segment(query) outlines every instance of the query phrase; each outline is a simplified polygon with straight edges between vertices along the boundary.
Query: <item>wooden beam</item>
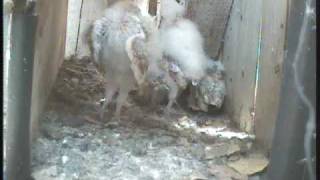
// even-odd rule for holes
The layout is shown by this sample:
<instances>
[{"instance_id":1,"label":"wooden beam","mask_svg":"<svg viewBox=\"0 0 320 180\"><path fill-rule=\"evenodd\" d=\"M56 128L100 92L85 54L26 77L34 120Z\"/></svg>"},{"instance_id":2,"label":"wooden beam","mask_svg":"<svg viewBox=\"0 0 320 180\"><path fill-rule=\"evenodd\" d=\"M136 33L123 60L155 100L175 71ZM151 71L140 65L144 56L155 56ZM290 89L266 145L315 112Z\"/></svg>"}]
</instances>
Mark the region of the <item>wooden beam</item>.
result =
<instances>
[{"instance_id":1,"label":"wooden beam","mask_svg":"<svg viewBox=\"0 0 320 180\"><path fill-rule=\"evenodd\" d=\"M230 16L229 22L225 36L222 61L225 66L226 84L227 91L225 108L231 118L240 128L240 129L253 134L254 110L254 96L256 80L256 68L258 57L260 32L261 10L262 0L236 0L233 5Z\"/></svg>"},{"instance_id":2,"label":"wooden beam","mask_svg":"<svg viewBox=\"0 0 320 180\"><path fill-rule=\"evenodd\" d=\"M279 0L277 1L263 1L262 8L262 38L261 55L259 69L259 78L257 92L256 113L255 132L258 142L268 149L270 149L272 140L275 123L278 111L278 106L282 75L282 67L285 49L285 38L288 1L286 0Z\"/></svg>"}]
</instances>

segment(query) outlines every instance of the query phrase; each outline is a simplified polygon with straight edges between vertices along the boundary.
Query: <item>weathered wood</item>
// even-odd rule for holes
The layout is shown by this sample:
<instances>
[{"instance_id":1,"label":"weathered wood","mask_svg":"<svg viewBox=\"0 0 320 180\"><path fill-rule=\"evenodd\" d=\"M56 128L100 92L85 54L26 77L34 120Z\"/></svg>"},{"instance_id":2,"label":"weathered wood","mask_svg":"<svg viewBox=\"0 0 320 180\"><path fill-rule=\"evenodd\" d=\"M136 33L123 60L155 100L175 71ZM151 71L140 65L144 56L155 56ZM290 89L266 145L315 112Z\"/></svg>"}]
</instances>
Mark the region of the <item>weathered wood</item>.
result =
<instances>
[{"instance_id":1,"label":"weathered wood","mask_svg":"<svg viewBox=\"0 0 320 180\"><path fill-rule=\"evenodd\" d=\"M223 52L223 64L225 65L226 77L226 85L227 91L225 108L232 120L238 124L241 130L251 133L253 132L253 120L254 100L256 67L258 56L260 23L261 13L261 8L262 0L235 0L232 8L230 18L225 37Z\"/></svg>"},{"instance_id":2,"label":"weathered wood","mask_svg":"<svg viewBox=\"0 0 320 180\"><path fill-rule=\"evenodd\" d=\"M12 9L14 5L12 0L4 0L3 3L3 11L4 15L9 15L7 14L11 13Z\"/></svg>"},{"instance_id":3,"label":"weathered wood","mask_svg":"<svg viewBox=\"0 0 320 180\"><path fill-rule=\"evenodd\" d=\"M284 56L287 10L287 0L281 0L277 1L263 1L262 12L263 19L262 20L262 41L259 74L258 89L257 94L256 109L255 132L258 142L268 149L271 147L274 126L278 111L278 104L282 75L282 64Z\"/></svg>"},{"instance_id":4,"label":"weathered wood","mask_svg":"<svg viewBox=\"0 0 320 180\"><path fill-rule=\"evenodd\" d=\"M42 0L37 2L38 15L38 23L36 35L34 63L33 68L32 93L31 120L32 120L31 129L31 133L33 136L37 133L39 116L43 109L52 86L57 76L58 70L64 59L65 45L66 36L67 16L68 5L67 1L63 0Z\"/></svg>"},{"instance_id":5,"label":"weathered wood","mask_svg":"<svg viewBox=\"0 0 320 180\"><path fill-rule=\"evenodd\" d=\"M68 58L76 53L76 49L80 22L80 14L81 10L82 0L69 0L68 3L68 11L67 30L66 41L66 45L65 56L67 60Z\"/></svg>"},{"instance_id":6,"label":"weathered wood","mask_svg":"<svg viewBox=\"0 0 320 180\"><path fill-rule=\"evenodd\" d=\"M83 4L82 4L80 24L79 31L78 39L77 43L76 52L77 57L81 58L86 56L90 56L90 51L88 41L88 35L89 29L94 21L102 16L105 9L106 9L107 5L107 4L106 0L94 0L96 1L90 0L83 0Z\"/></svg>"},{"instance_id":7,"label":"weathered wood","mask_svg":"<svg viewBox=\"0 0 320 180\"><path fill-rule=\"evenodd\" d=\"M199 29L205 40L205 44L206 52L211 58L217 58L219 50L221 46L229 15L231 6L233 0L187 0L187 12L186 16L193 21L198 25Z\"/></svg>"},{"instance_id":8,"label":"weathered wood","mask_svg":"<svg viewBox=\"0 0 320 180\"><path fill-rule=\"evenodd\" d=\"M158 3L157 5L157 0L150 0L149 6L148 10L149 9L148 11L150 15L155 16L156 16L157 12L157 7Z\"/></svg>"}]
</instances>

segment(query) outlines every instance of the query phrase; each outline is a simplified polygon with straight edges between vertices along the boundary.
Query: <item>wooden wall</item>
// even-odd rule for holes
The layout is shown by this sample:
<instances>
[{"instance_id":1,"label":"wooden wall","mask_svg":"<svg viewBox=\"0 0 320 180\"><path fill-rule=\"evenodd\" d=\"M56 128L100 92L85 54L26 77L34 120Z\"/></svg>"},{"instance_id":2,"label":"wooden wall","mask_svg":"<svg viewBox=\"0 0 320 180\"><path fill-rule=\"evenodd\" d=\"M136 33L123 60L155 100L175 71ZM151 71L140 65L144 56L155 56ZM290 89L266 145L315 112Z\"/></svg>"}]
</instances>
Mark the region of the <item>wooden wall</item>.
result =
<instances>
[{"instance_id":1,"label":"wooden wall","mask_svg":"<svg viewBox=\"0 0 320 180\"><path fill-rule=\"evenodd\" d=\"M78 40L77 44L76 53L79 58L86 56L90 56L90 50L87 41L87 37L88 31L94 20L95 20L103 15L103 12L107 6L107 4L106 0L83 0L83 4L82 5L80 22Z\"/></svg>"},{"instance_id":2,"label":"wooden wall","mask_svg":"<svg viewBox=\"0 0 320 180\"><path fill-rule=\"evenodd\" d=\"M288 0L280 0L276 1L263 1L262 12L262 36L261 53L259 73L259 77L256 106L255 132L257 139L265 149L270 149L273 136L273 132L278 111L278 107L282 75L282 65L284 57L285 48L286 24L287 20L288 4Z\"/></svg>"},{"instance_id":3,"label":"wooden wall","mask_svg":"<svg viewBox=\"0 0 320 180\"><path fill-rule=\"evenodd\" d=\"M82 3L83 0L68 0L68 9L67 26L66 45L65 52L65 56L68 60L70 57L70 56L74 55L76 51L78 38L79 28L80 22L80 18Z\"/></svg>"},{"instance_id":4,"label":"wooden wall","mask_svg":"<svg viewBox=\"0 0 320 180\"><path fill-rule=\"evenodd\" d=\"M31 132L33 136L37 135L38 124L39 116L43 109L46 102L52 86L56 78L59 68L62 63L64 58L67 17L68 1L62 0L38 0L36 5L38 13L38 17L37 34L36 38L34 63L33 70L32 91L31 122L32 120L31 128Z\"/></svg>"},{"instance_id":5,"label":"wooden wall","mask_svg":"<svg viewBox=\"0 0 320 180\"><path fill-rule=\"evenodd\" d=\"M262 0L236 0L233 4L227 29L225 36L223 51L223 64L225 65L226 73L226 83L227 91L225 108L232 120L238 124L242 130L253 133L254 96L256 80L256 68L258 57L260 28L261 10Z\"/></svg>"},{"instance_id":6,"label":"wooden wall","mask_svg":"<svg viewBox=\"0 0 320 180\"><path fill-rule=\"evenodd\" d=\"M66 49L66 53L65 56L67 60L71 55L76 55L79 59L86 56L90 56L90 50L87 41L87 34L91 24L95 20L103 15L103 11L107 6L109 0L69 0L68 21Z\"/></svg>"},{"instance_id":7,"label":"wooden wall","mask_svg":"<svg viewBox=\"0 0 320 180\"><path fill-rule=\"evenodd\" d=\"M197 24L200 31L204 38L205 44L206 52L209 56L213 58L217 58L219 54L219 51L221 47L230 12L230 10L233 0L186 0L187 8L187 14L186 16Z\"/></svg>"},{"instance_id":8,"label":"wooden wall","mask_svg":"<svg viewBox=\"0 0 320 180\"><path fill-rule=\"evenodd\" d=\"M205 39L206 52L213 58L217 57L220 49L228 18L231 5L233 0L208 0L204 1L200 0L186 0L187 8L187 18L191 19L198 25L201 32ZM91 55L89 49L86 39L87 33L90 26L94 20L102 16L104 10L108 4L112 3L117 0L69 0L68 25L67 35L66 54L67 60L70 56L75 55L79 58ZM157 1L151 1L152 3Z\"/></svg>"},{"instance_id":9,"label":"wooden wall","mask_svg":"<svg viewBox=\"0 0 320 180\"><path fill-rule=\"evenodd\" d=\"M234 2L228 24L223 51L223 60L226 70L226 82L227 88L226 109L233 121L237 123L241 129L256 135L258 144L263 145L264 150L269 150L271 146L273 131L278 111L278 103L282 72L282 63L285 50L285 37L288 0L271 1L253 0L238 0Z\"/></svg>"}]
</instances>

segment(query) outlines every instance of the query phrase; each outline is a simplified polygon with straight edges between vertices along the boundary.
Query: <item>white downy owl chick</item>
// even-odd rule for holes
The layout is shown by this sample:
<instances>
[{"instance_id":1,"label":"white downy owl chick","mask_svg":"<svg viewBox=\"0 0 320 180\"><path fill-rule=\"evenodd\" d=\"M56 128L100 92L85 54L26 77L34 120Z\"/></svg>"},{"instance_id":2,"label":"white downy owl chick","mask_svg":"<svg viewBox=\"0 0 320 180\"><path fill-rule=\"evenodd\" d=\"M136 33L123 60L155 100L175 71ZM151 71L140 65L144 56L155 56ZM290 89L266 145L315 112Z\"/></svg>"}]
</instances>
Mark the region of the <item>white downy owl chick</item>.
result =
<instances>
[{"instance_id":1,"label":"white downy owl chick","mask_svg":"<svg viewBox=\"0 0 320 180\"><path fill-rule=\"evenodd\" d=\"M132 70L132 62L128 55L128 40L131 42L134 36L141 38L149 38L145 32L149 28L144 26L149 23L142 23L145 19L143 18L139 7L138 0L128 1L120 1L115 3L106 10L103 17L94 22L91 35L93 54L93 59L103 74L107 82L105 96L105 100L100 113L100 117L103 118L104 110L110 102L115 94L118 92L117 102L115 114L115 118L120 119L120 114L122 106L126 100L129 92L135 88L137 83L135 76Z\"/></svg>"}]
</instances>

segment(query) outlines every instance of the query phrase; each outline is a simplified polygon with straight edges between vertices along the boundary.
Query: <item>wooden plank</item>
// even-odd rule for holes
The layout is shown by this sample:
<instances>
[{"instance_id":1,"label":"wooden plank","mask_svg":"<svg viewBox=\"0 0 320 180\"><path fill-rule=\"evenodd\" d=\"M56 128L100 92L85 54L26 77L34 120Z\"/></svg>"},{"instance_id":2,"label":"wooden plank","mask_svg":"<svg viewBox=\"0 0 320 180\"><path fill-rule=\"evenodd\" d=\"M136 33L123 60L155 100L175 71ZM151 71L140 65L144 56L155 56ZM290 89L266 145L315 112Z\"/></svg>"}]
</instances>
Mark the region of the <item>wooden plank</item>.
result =
<instances>
[{"instance_id":1,"label":"wooden plank","mask_svg":"<svg viewBox=\"0 0 320 180\"><path fill-rule=\"evenodd\" d=\"M284 56L287 10L287 0L280 0L278 1L263 1L263 6L262 10L263 14L262 25L262 44L260 64L260 70L257 95L256 110L256 115L255 132L257 137L258 143L262 144L265 148L270 149L271 147L274 126L278 111L278 104L282 75L282 64Z\"/></svg>"},{"instance_id":2,"label":"wooden plank","mask_svg":"<svg viewBox=\"0 0 320 180\"><path fill-rule=\"evenodd\" d=\"M76 52L77 57L80 58L87 56L90 56L90 51L89 46L87 40L88 32L90 27L94 21L102 16L105 9L106 9L107 5L107 4L106 0L83 0L83 3L81 13L80 26Z\"/></svg>"},{"instance_id":3,"label":"wooden plank","mask_svg":"<svg viewBox=\"0 0 320 180\"><path fill-rule=\"evenodd\" d=\"M233 0L193 0L187 0L187 18L195 22L198 26L200 31L204 37L205 41L205 46L207 54L213 58L217 58L219 50L221 46L229 15L231 6Z\"/></svg>"},{"instance_id":4,"label":"wooden plank","mask_svg":"<svg viewBox=\"0 0 320 180\"><path fill-rule=\"evenodd\" d=\"M3 23L4 26L3 31L3 60L3 136L4 134L3 143L3 150L4 148L3 155L3 160L4 164L8 164L7 163L7 154L6 150L7 140L8 116L8 104L9 100L8 96L9 94L8 90L9 68L11 40L11 26L12 24L11 5L8 7L7 5L7 9L4 4ZM4 172L6 172L6 165L4 167Z\"/></svg>"},{"instance_id":5,"label":"wooden plank","mask_svg":"<svg viewBox=\"0 0 320 180\"><path fill-rule=\"evenodd\" d=\"M70 59L68 58L76 53L76 49L77 43L78 33L80 22L80 14L81 10L82 0L68 0L68 9L67 26L66 45L65 55L66 59Z\"/></svg>"},{"instance_id":6,"label":"wooden plank","mask_svg":"<svg viewBox=\"0 0 320 180\"><path fill-rule=\"evenodd\" d=\"M149 5L148 11L150 15L155 16L156 16L157 12L157 4L158 6L157 1L159 0L150 0Z\"/></svg>"},{"instance_id":7,"label":"wooden plank","mask_svg":"<svg viewBox=\"0 0 320 180\"><path fill-rule=\"evenodd\" d=\"M36 39L34 60L33 71L31 109L31 133L34 138L37 134L38 126L38 122L40 114L43 110L45 104L47 100L49 94L57 75L59 68L63 61L64 57L66 37L67 15L68 6L67 1L63 0L43 0L37 2L38 20L37 32Z\"/></svg>"},{"instance_id":8,"label":"wooden plank","mask_svg":"<svg viewBox=\"0 0 320 180\"><path fill-rule=\"evenodd\" d=\"M5 15L9 15L11 12L14 5L14 4L12 0L4 0L3 3L3 14Z\"/></svg>"},{"instance_id":9,"label":"wooden plank","mask_svg":"<svg viewBox=\"0 0 320 180\"><path fill-rule=\"evenodd\" d=\"M231 119L239 125L240 129L253 134L253 120L254 98L256 67L258 56L259 38L261 10L261 6L262 0L236 0L233 5L228 26L226 31L223 52L223 64L225 65L226 75L226 85L227 91L225 108Z\"/></svg>"}]
</instances>

